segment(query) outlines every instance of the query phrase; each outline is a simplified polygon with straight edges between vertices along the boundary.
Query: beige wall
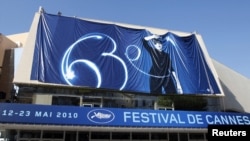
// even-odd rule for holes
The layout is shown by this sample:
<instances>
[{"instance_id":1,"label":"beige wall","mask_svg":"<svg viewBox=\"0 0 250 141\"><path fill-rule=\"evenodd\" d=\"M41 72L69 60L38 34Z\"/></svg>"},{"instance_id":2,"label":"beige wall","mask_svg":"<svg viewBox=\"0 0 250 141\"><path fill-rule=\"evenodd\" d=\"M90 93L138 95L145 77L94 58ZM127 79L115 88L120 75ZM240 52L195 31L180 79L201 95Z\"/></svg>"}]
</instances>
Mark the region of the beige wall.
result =
<instances>
[{"instance_id":1,"label":"beige wall","mask_svg":"<svg viewBox=\"0 0 250 141\"><path fill-rule=\"evenodd\" d=\"M4 99L8 100L11 99L11 91L13 87L12 85L14 74L14 49L22 46L22 44L25 44L26 38L26 37L28 34L29 33L26 33L22 34L17 34L9 36L7 36L0 34L0 91L5 92L6 94L6 98Z\"/></svg>"},{"instance_id":2,"label":"beige wall","mask_svg":"<svg viewBox=\"0 0 250 141\"><path fill-rule=\"evenodd\" d=\"M52 95L50 94L35 94L33 95L33 99L32 103L35 104L50 105L52 104Z\"/></svg>"},{"instance_id":3,"label":"beige wall","mask_svg":"<svg viewBox=\"0 0 250 141\"><path fill-rule=\"evenodd\" d=\"M15 43L11 40L5 36L1 34L0 35L0 91L6 93L6 95L5 99L0 100L2 101L6 99L10 99L11 97L10 93L11 93L12 88L13 74L13 53L12 48L16 48L17 47L16 43Z\"/></svg>"},{"instance_id":4,"label":"beige wall","mask_svg":"<svg viewBox=\"0 0 250 141\"><path fill-rule=\"evenodd\" d=\"M10 39L5 36L1 34L0 35L0 67L2 67L3 62L4 58L5 50L13 48L16 48L17 46L17 44Z\"/></svg>"},{"instance_id":5,"label":"beige wall","mask_svg":"<svg viewBox=\"0 0 250 141\"><path fill-rule=\"evenodd\" d=\"M231 69L224 65L214 60L213 61L213 62L218 73L219 78L221 83L221 85L225 94L225 97L222 97L221 100L221 105L222 111L226 110L227 111L229 110L241 112L245 112L250 113L250 101L249 103L250 97L250 79L247 78Z\"/></svg>"}]
</instances>

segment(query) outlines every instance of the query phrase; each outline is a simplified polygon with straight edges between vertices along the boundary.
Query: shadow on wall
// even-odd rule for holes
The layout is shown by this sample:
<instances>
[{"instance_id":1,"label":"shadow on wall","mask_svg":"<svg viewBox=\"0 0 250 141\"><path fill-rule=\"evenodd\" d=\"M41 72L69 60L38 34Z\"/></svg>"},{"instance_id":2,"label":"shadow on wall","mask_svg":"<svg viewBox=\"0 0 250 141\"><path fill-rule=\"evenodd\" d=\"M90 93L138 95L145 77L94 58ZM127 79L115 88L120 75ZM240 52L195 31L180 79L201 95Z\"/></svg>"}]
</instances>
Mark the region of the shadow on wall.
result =
<instances>
[{"instance_id":1,"label":"shadow on wall","mask_svg":"<svg viewBox=\"0 0 250 141\"><path fill-rule=\"evenodd\" d=\"M221 110L227 112L245 112L243 107L242 106L238 100L237 102L237 100L234 93L224 84L226 83L222 83L224 82L220 80L221 85L225 95L225 97L222 97L221 100Z\"/></svg>"}]
</instances>

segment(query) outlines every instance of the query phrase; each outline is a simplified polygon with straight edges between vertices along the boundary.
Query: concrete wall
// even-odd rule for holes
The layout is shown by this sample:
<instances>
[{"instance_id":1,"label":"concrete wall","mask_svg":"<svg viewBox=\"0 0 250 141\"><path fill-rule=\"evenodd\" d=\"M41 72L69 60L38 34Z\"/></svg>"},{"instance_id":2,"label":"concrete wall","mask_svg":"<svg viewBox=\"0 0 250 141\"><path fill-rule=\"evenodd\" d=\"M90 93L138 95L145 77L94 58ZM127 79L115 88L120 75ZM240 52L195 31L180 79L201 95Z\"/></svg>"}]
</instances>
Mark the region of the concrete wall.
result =
<instances>
[{"instance_id":1,"label":"concrete wall","mask_svg":"<svg viewBox=\"0 0 250 141\"><path fill-rule=\"evenodd\" d=\"M225 97L222 97L221 100L221 110L232 111L245 112L250 113L250 101L249 103L250 97L250 79L247 78L231 69L224 65L220 63L215 60L213 60L213 62L217 71L221 85L225 94Z\"/></svg>"}]
</instances>

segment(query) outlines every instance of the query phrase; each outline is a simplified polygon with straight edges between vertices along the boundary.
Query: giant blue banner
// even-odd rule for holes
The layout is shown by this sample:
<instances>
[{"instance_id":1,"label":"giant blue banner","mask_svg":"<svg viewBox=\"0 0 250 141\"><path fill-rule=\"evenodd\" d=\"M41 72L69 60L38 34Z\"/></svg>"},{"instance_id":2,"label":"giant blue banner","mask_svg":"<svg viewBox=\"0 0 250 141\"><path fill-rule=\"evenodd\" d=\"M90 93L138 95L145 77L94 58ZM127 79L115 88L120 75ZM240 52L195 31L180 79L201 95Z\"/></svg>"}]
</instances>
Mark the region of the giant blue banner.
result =
<instances>
[{"instance_id":1,"label":"giant blue banner","mask_svg":"<svg viewBox=\"0 0 250 141\"><path fill-rule=\"evenodd\" d=\"M0 103L0 123L37 124L69 125L92 126L134 127L155 127L172 128L170 127L179 128L206 128L210 125L250 125L250 114L242 113L216 112L209 112L187 111L172 111L152 110L112 108L94 108L86 107L64 106L35 105L31 104L22 104Z\"/></svg>"},{"instance_id":2,"label":"giant blue banner","mask_svg":"<svg viewBox=\"0 0 250 141\"><path fill-rule=\"evenodd\" d=\"M31 80L36 80L40 82L90 88L98 88L115 90L129 92L135 92L153 94L220 94L220 90L212 72L205 58L202 50L195 34L183 37L177 36L176 34L169 32L163 35L156 35L151 33L145 29L136 29L128 28L112 24L106 24L88 21L75 18L47 14L45 13L40 16L37 32L35 48L31 76Z\"/></svg>"}]
</instances>

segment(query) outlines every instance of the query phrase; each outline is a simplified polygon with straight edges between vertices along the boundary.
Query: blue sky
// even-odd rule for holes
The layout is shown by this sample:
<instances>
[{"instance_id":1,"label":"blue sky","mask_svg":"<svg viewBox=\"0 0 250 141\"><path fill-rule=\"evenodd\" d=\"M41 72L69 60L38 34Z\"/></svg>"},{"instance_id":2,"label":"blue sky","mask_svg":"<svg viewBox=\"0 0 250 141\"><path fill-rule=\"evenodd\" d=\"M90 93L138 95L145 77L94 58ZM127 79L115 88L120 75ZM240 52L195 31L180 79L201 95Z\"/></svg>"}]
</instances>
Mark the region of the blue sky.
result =
<instances>
[{"instance_id":1,"label":"blue sky","mask_svg":"<svg viewBox=\"0 0 250 141\"><path fill-rule=\"evenodd\" d=\"M207 48L209 55L214 59L230 68L246 77L250 78L250 66L248 62L250 62L250 1L248 0L195 0L124 0L1 0L0 7L0 34L8 35L25 32L28 32L32 22L35 12L37 12L41 5L47 13L55 14L60 10L64 16L75 16L85 18L140 25L186 32L191 32L195 31L200 34L201 34Z\"/></svg>"}]
</instances>

